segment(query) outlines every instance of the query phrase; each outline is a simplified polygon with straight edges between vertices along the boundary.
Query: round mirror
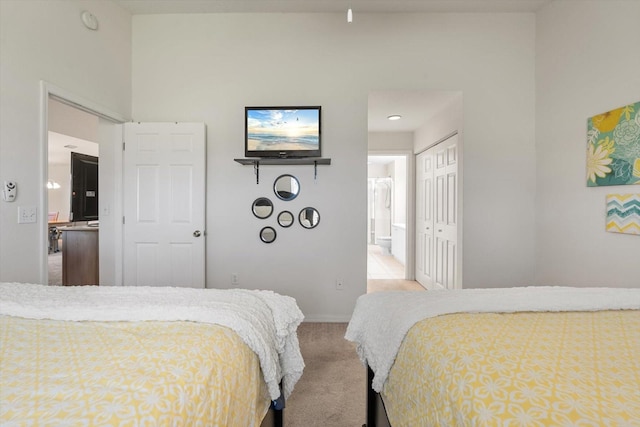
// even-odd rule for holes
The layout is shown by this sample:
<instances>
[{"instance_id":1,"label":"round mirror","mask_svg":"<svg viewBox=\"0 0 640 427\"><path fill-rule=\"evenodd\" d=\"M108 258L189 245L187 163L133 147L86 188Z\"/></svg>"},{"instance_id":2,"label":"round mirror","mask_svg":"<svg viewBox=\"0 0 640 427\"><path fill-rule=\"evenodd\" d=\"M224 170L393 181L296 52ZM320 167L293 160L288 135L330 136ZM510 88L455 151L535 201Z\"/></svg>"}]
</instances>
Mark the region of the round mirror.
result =
<instances>
[{"instance_id":1,"label":"round mirror","mask_svg":"<svg viewBox=\"0 0 640 427\"><path fill-rule=\"evenodd\" d=\"M293 224L294 220L293 214L291 212L287 211L283 211L278 215L277 220L279 225L285 228L289 227Z\"/></svg>"},{"instance_id":2,"label":"round mirror","mask_svg":"<svg viewBox=\"0 0 640 427\"><path fill-rule=\"evenodd\" d=\"M268 218L273 212L273 205L270 199L264 197L260 197L255 200L252 205L252 212L257 218L264 219Z\"/></svg>"},{"instance_id":3,"label":"round mirror","mask_svg":"<svg viewBox=\"0 0 640 427\"><path fill-rule=\"evenodd\" d=\"M280 176L275 180L274 185L274 191L277 197L282 200L289 201L295 199L299 193L300 189L299 182L296 177L288 174L285 174Z\"/></svg>"},{"instance_id":4,"label":"round mirror","mask_svg":"<svg viewBox=\"0 0 640 427\"><path fill-rule=\"evenodd\" d=\"M268 243L272 243L276 238L276 233L275 229L269 226L262 228L260 232L260 238L263 242Z\"/></svg>"},{"instance_id":5,"label":"round mirror","mask_svg":"<svg viewBox=\"0 0 640 427\"><path fill-rule=\"evenodd\" d=\"M310 229L315 228L319 224L320 218L319 212L315 208L311 207L305 207L300 211L299 216L299 221L301 225L305 228Z\"/></svg>"}]
</instances>

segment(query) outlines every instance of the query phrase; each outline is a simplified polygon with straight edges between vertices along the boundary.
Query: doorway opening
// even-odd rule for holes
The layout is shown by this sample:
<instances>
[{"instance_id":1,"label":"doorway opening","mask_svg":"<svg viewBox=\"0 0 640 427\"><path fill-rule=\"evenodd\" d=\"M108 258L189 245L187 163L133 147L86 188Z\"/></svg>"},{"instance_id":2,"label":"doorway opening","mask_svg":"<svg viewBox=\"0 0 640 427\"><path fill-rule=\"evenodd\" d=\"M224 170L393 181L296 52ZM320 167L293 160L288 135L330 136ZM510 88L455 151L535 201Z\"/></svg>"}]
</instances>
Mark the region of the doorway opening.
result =
<instances>
[{"instance_id":1,"label":"doorway opening","mask_svg":"<svg viewBox=\"0 0 640 427\"><path fill-rule=\"evenodd\" d=\"M404 155L406 160L407 176L405 199L406 212L404 221L406 242L405 253L399 255L400 260L404 256L404 276L399 279L371 279L379 273L375 269L374 257L368 256L367 282L368 291L406 289L404 285L411 285L411 289L425 289L416 279L418 271L418 262L422 259L417 255L419 245L416 212L420 192L416 185L417 164L415 154L437 143L445 136L458 131L462 126L462 93L454 91L414 90L383 90L370 92L368 98L368 158L375 161L374 155ZM375 234L381 235L375 228L375 222L369 216L367 226L367 248L386 254L386 249L376 243ZM391 214L391 254L399 254L394 249L394 226L404 222ZM370 194L380 185L385 186L384 181L369 181L368 190ZM457 262L446 265L461 271L461 256L457 256ZM398 182L394 179L391 184L392 194L398 195ZM382 287L372 286L372 282L386 282L392 283L382 283ZM368 213L372 211L373 203L369 197ZM461 252L461 245L457 245L457 252ZM388 179L389 174L379 176ZM370 174L369 178L379 178ZM459 190L459 197L461 201L462 196ZM382 230L383 238L386 230Z\"/></svg>"},{"instance_id":2,"label":"doorway opening","mask_svg":"<svg viewBox=\"0 0 640 427\"><path fill-rule=\"evenodd\" d=\"M98 220L98 170L99 146L97 139L99 117L50 98L48 102L47 156L48 172L47 180L48 244L47 268L49 285L63 285L63 258L64 245L63 232L70 227L81 223L78 221ZM74 159L93 159L90 163L94 166L91 173L82 173L81 177L92 177L85 184L82 191L72 188L81 184L78 174L78 162ZM75 165L76 179L73 179ZM79 194L85 195L80 201Z\"/></svg>"},{"instance_id":3,"label":"doorway opening","mask_svg":"<svg viewBox=\"0 0 640 427\"><path fill-rule=\"evenodd\" d=\"M64 244L56 233L52 235L49 217L56 227L72 224L70 150L78 152L85 146L92 147L83 153L100 158L99 176L100 194L98 203L99 228L96 220L91 229L99 236L95 252L100 260L94 263L101 284L121 285L122 281L122 203L121 199L122 177L122 124L127 120L119 114L44 81L41 81L40 159L42 166L40 178L43 185L40 194L41 211L51 213L39 217L42 247L40 254L40 283L50 284L49 258L51 246L58 245L52 249L60 258L62 265ZM62 157L69 158L69 166L57 167L56 151L62 153ZM65 150L54 150L56 144L60 145Z\"/></svg>"},{"instance_id":4,"label":"doorway opening","mask_svg":"<svg viewBox=\"0 0 640 427\"><path fill-rule=\"evenodd\" d=\"M404 280L406 276L407 208L408 183L407 178L407 157L403 155L368 155L368 166L367 249L367 279Z\"/></svg>"}]
</instances>

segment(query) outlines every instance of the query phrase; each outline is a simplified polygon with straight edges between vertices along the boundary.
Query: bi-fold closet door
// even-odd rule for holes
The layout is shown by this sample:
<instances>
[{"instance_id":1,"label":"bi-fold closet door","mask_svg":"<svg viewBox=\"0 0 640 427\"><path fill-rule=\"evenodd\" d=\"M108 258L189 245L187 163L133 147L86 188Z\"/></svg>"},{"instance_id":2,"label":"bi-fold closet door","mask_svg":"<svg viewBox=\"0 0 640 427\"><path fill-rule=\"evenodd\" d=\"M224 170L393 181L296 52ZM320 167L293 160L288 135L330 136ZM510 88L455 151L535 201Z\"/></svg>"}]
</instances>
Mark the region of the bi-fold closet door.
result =
<instances>
[{"instance_id":1,"label":"bi-fold closet door","mask_svg":"<svg viewBox=\"0 0 640 427\"><path fill-rule=\"evenodd\" d=\"M456 134L416 156L416 280L428 289L452 289L458 287L458 245L457 241L458 215L458 138Z\"/></svg>"}]
</instances>

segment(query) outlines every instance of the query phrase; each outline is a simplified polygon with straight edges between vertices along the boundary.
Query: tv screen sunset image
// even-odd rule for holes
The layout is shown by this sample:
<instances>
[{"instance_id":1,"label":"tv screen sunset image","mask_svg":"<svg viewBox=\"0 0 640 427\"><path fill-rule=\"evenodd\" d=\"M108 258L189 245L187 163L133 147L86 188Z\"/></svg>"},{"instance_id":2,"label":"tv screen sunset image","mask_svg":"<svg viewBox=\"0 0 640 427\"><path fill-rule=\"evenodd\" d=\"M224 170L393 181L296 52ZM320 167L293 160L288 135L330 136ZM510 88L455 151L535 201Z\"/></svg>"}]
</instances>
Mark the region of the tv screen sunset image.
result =
<instances>
[{"instance_id":1,"label":"tv screen sunset image","mask_svg":"<svg viewBox=\"0 0 640 427\"><path fill-rule=\"evenodd\" d=\"M315 108L311 109L246 109L247 131L247 149L253 151L302 151L319 149L320 117L320 109Z\"/></svg>"}]
</instances>

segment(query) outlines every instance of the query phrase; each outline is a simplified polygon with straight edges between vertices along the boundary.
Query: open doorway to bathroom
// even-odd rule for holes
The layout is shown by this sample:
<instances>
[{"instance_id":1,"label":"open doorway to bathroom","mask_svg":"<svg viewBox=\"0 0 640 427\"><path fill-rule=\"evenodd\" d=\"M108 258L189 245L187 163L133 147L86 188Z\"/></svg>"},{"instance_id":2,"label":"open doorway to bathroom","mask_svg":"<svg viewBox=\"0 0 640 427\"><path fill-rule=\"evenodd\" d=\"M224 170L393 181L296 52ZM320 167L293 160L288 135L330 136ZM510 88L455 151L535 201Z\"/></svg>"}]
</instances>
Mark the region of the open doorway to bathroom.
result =
<instances>
[{"instance_id":1,"label":"open doorway to bathroom","mask_svg":"<svg viewBox=\"0 0 640 427\"><path fill-rule=\"evenodd\" d=\"M462 128L462 93L450 91L418 90L391 90L370 91L368 98L368 158L369 162L367 244L368 251L367 292L382 290L426 290L423 286L415 280L417 259L416 204L418 199L416 185L416 154L437 143L442 137ZM390 207L386 196L387 190L391 194ZM399 171L405 168L404 182ZM390 248L384 237L390 238ZM402 238L407 243L401 244Z\"/></svg>"},{"instance_id":2,"label":"open doorway to bathroom","mask_svg":"<svg viewBox=\"0 0 640 427\"><path fill-rule=\"evenodd\" d=\"M368 191L367 246L368 250L367 265L367 279L402 280L406 278L406 260L407 188L407 157L403 155L368 155Z\"/></svg>"}]
</instances>

